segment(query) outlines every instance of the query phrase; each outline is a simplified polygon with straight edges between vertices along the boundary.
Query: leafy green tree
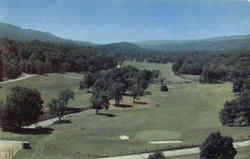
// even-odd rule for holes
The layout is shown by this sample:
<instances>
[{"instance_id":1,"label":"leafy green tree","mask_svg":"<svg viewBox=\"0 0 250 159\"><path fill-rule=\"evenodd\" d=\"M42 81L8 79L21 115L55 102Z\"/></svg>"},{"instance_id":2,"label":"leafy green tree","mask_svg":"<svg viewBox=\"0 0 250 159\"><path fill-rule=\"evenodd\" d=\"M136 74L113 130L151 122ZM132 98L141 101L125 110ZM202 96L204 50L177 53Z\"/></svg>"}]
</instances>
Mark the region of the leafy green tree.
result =
<instances>
[{"instance_id":1,"label":"leafy green tree","mask_svg":"<svg viewBox=\"0 0 250 159\"><path fill-rule=\"evenodd\" d=\"M104 108L107 109L109 108L109 98L106 93L106 92L103 91L99 89L94 89L94 91L92 95L90 100L92 104L92 109L93 107L96 111L96 114L99 114L99 110L104 109Z\"/></svg>"},{"instance_id":2,"label":"leafy green tree","mask_svg":"<svg viewBox=\"0 0 250 159\"><path fill-rule=\"evenodd\" d=\"M85 74L83 79L84 80L80 81L80 89L86 89L87 88L89 92L89 88L93 86L95 84L96 80L96 75L92 73L89 72Z\"/></svg>"},{"instance_id":3,"label":"leafy green tree","mask_svg":"<svg viewBox=\"0 0 250 159\"><path fill-rule=\"evenodd\" d=\"M120 104L120 102L122 99L124 92L124 84L115 82L111 87L110 90L111 97L115 99L115 104L118 105Z\"/></svg>"},{"instance_id":4,"label":"leafy green tree","mask_svg":"<svg viewBox=\"0 0 250 159\"><path fill-rule=\"evenodd\" d=\"M131 96L133 97L133 103L137 102L136 101L136 98L140 96L143 96L144 94L144 89L141 85L137 84L138 85L133 85L135 86L131 87L130 92L131 92Z\"/></svg>"},{"instance_id":5,"label":"leafy green tree","mask_svg":"<svg viewBox=\"0 0 250 159\"><path fill-rule=\"evenodd\" d=\"M40 94L38 90L21 87L14 87L13 89L12 87L10 94L8 94L5 104L5 111L3 115L2 113L1 120L3 123L3 128L18 129L22 128L22 126L28 125L38 121L39 118L42 113L42 107L43 101Z\"/></svg>"},{"instance_id":6,"label":"leafy green tree","mask_svg":"<svg viewBox=\"0 0 250 159\"><path fill-rule=\"evenodd\" d=\"M215 132L215 133L210 134L205 140L200 147L201 152L200 153L200 159L233 159L237 153L236 149L233 146L233 139L232 137L222 136L221 135L219 132Z\"/></svg>"},{"instance_id":7,"label":"leafy green tree","mask_svg":"<svg viewBox=\"0 0 250 159\"><path fill-rule=\"evenodd\" d=\"M61 120L65 114L65 112L67 109L68 103L70 100L74 100L74 93L73 91L69 89L64 89L66 90L61 91L59 94L58 98L56 100L55 98L51 100L49 104L48 105L48 106L50 109L51 114L56 114L59 118L59 120Z\"/></svg>"}]
</instances>

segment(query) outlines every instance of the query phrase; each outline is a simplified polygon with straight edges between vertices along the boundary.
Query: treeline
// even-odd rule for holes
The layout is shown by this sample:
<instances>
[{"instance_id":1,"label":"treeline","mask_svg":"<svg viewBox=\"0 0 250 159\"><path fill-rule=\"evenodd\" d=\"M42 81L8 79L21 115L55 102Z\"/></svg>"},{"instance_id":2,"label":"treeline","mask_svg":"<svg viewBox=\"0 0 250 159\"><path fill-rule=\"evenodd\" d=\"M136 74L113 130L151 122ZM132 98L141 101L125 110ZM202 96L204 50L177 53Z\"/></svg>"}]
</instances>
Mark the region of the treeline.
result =
<instances>
[{"instance_id":1,"label":"treeline","mask_svg":"<svg viewBox=\"0 0 250 159\"><path fill-rule=\"evenodd\" d=\"M177 74L185 74L200 75L200 81L204 83L219 83L225 81L232 81L238 78L245 78L250 75L250 52L249 52L240 51L235 53L207 54L198 53L194 54L188 54L184 56L179 57L175 62L173 66L173 71Z\"/></svg>"},{"instance_id":2,"label":"treeline","mask_svg":"<svg viewBox=\"0 0 250 159\"><path fill-rule=\"evenodd\" d=\"M49 110L45 109L43 100L40 92L36 89L32 89L24 87L17 86L12 88L8 94L6 99L4 102L0 102L0 126L3 131L8 131L21 132L26 129L24 126L30 125L39 121L41 117L45 117L46 120L50 117L45 115L49 114L50 116L59 117L59 122L62 121L63 116L67 113L71 113L73 111L68 108L68 104L70 100L74 100L74 93L71 89L66 89L59 92L57 98L52 98L47 106ZM37 127L35 129L39 130L41 128Z\"/></svg>"},{"instance_id":3,"label":"treeline","mask_svg":"<svg viewBox=\"0 0 250 159\"><path fill-rule=\"evenodd\" d=\"M88 89L92 88L91 91L92 95L91 100L92 106L96 111L97 115L99 110L104 108L108 110L110 99L114 99L116 105L119 105L124 95L128 95L132 97L134 104L136 101L136 97L143 96L150 83L152 83L155 79L159 77L160 73L157 69L152 71L148 70L139 70L132 66L125 66L120 68L119 67L111 70L107 70L95 73L89 73L85 74L83 79L80 83L80 89Z\"/></svg>"},{"instance_id":4,"label":"treeline","mask_svg":"<svg viewBox=\"0 0 250 159\"><path fill-rule=\"evenodd\" d=\"M56 44L38 41L36 40L29 42L21 42L5 39L0 40L3 50L3 54L4 76L9 79L18 77L22 72L28 73L41 74L45 73L62 72L83 72L81 71L97 72L104 69L108 69L116 67L118 63L118 56L114 56L111 54L105 51L105 49L91 47L81 46L66 44Z\"/></svg>"}]
</instances>

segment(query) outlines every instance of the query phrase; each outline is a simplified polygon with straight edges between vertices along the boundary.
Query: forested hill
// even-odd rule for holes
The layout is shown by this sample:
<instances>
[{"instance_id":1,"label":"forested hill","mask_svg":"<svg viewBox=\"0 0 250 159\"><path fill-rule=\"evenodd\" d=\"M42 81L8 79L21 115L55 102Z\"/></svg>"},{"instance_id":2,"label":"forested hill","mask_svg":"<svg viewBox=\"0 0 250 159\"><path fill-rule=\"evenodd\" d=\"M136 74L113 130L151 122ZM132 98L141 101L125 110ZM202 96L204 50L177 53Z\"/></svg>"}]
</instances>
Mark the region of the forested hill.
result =
<instances>
[{"instance_id":1,"label":"forested hill","mask_svg":"<svg viewBox=\"0 0 250 159\"><path fill-rule=\"evenodd\" d=\"M24 41L30 41L35 40L51 42L56 43L65 43L83 45L88 46L92 46L95 45L89 42L76 41L64 39L56 36L50 33L44 32L28 29L24 29L20 27L13 25L5 23L0 23L0 38L7 38L11 40Z\"/></svg>"},{"instance_id":2,"label":"forested hill","mask_svg":"<svg viewBox=\"0 0 250 159\"><path fill-rule=\"evenodd\" d=\"M119 43L113 43L105 45L100 45L99 47L103 48L109 52L115 53L118 54L126 54L126 55L128 54L132 55L130 54L145 53L150 52L150 50L143 48L140 47L134 44L126 42L121 42Z\"/></svg>"},{"instance_id":3,"label":"forested hill","mask_svg":"<svg viewBox=\"0 0 250 159\"><path fill-rule=\"evenodd\" d=\"M147 41L135 43L137 45L142 48L158 50L170 52L199 52L203 51L212 52L229 51L238 50L250 50L250 35L246 35L244 36L236 36L220 37L201 40L189 40L179 41L163 40L159 40Z\"/></svg>"}]
</instances>

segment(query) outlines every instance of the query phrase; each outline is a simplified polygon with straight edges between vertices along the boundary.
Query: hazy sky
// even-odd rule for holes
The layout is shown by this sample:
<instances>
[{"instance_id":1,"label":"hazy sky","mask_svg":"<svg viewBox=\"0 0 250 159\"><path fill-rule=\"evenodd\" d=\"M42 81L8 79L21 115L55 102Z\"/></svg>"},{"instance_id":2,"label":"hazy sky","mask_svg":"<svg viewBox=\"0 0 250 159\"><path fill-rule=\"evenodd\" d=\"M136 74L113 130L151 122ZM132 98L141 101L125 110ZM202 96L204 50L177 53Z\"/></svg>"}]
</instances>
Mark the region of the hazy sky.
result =
<instances>
[{"instance_id":1,"label":"hazy sky","mask_svg":"<svg viewBox=\"0 0 250 159\"><path fill-rule=\"evenodd\" d=\"M5 22L27 28L35 29L53 33L58 36L70 39L96 42L101 43L124 41L163 40L175 40L205 38L216 36L222 36L246 34L250 34L250 2L247 0L0 0L0 21Z\"/></svg>"}]
</instances>

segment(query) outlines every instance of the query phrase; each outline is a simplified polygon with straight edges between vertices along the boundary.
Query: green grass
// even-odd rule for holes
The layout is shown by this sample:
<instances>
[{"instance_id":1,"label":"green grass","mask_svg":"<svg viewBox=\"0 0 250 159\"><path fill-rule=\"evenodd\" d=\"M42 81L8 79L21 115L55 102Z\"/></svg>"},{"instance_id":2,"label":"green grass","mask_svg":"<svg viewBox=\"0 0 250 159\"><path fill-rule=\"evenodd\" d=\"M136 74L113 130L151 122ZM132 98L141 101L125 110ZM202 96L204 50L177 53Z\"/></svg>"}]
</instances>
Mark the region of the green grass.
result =
<instances>
[{"instance_id":1,"label":"green grass","mask_svg":"<svg viewBox=\"0 0 250 159\"><path fill-rule=\"evenodd\" d=\"M5 100L6 96L14 86L22 86L30 88L34 88L38 89L41 93L42 97L44 101L44 105L45 107L52 98L56 98L59 92L60 91L64 89L72 89L75 93L75 100L70 102L68 106L75 107L82 107L89 106L89 102L88 97L89 99L90 94L86 94L85 91L83 91L79 90L79 83L83 76L84 75L74 73L70 73L62 74L55 73L51 74L32 77L26 80L23 80L12 83L5 84L1 84L0 86L2 87L0 90L0 100Z\"/></svg>"},{"instance_id":2,"label":"green grass","mask_svg":"<svg viewBox=\"0 0 250 159\"><path fill-rule=\"evenodd\" d=\"M211 132L220 131L224 135L232 136L236 139L247 139L249 134L250 127L242 128L235 128L223 127L220 122L218 116L221 109L225 101L236 97L232 92L232 83L216 84L200 84L197 80L197 76L182 78L174 75L171 69L171 65L126 62L126 64L132 64L140 68L145 68L160 69L162 72L162 77L165 77L169 83L169 92L164 93L160 91L160 84L153 84L147 91L152 92L152 95L146 95L145 98L149 103L147 107L127 109L108 110L106 113L115 115L115 117L97 116L94 111L83 112L68 119L72 120L72 124L63 124L50 126L56 131L49 135L30 135L24 136L25 140L31 141L33 149L29 151L22 150L17 154L16 158L21 159L33 158L38 159L52 159L84 158L95 158L101 155L116 155L139 152L147 150L153 150L183 145L200 144ZM62 80L60 74L53 74L46 77L37 77L23 82L28 84L37 83L33 87L37 86L41 90L49 93L53 95L64 86L73 87L76 92L80 93L78 99L86 99L82 101L86 103L88 95L84 92L78 92L75 79L69 78L69 74L64 75L66 79ZM147 141L154 140L160 140L177 139L182 139L184 144L178 144L150 145ZM127 135L131 137L131 142L118 140L120 135ZM38 80L42 78L54 77L55 75L59 81L50 79L46 83ZM51 98L48 94L47 98Z\"/></svg>"}]
</instances>

